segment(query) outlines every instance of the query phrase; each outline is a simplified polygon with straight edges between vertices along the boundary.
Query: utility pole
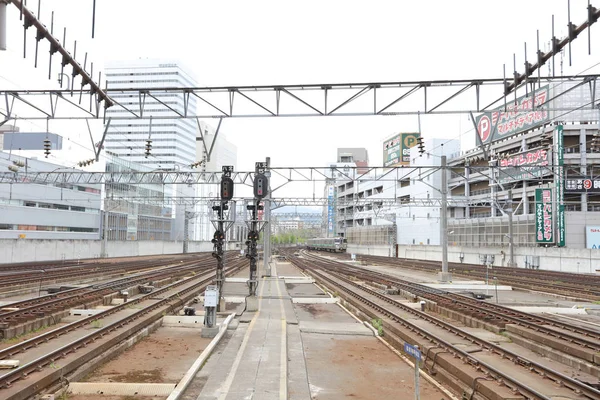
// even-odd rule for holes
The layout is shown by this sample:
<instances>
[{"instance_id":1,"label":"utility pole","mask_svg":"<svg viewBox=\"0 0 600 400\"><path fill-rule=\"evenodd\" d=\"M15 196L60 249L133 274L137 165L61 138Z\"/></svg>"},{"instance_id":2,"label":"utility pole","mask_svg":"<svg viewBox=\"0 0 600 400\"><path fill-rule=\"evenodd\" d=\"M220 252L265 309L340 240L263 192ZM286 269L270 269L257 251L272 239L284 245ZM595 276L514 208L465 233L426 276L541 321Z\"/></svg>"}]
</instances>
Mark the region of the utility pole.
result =
<instances>
[{"instance_id":1,"label":"utility pole","mask_svg":"<svg viewBox=\"0 0 600 400\"><path fill-rule=\"evenodd\" d=\"M108 258L107 249L109 229L108 224L109 219L108 206L107 198L105 196L104 203L103 220L102 227L102 231L103 235L101 245L101 253L100 258Z\"/></svg>"},{"instance_id":2,"label":"utility pole","mask_svg":"<svg viewBox=\"0 0 600 400\"><path fill-rule=\"evenodd\" d=\"M6 14L7 4L6 0L0 0L0 50L6 50Z\"/></svg>"},{"instance_id":3,"label":"utility pole","mask_svg":"<svg viewBox=\"0 0 600 400\"><path fill-rule=\"evenodd\" d=\"M267 194L264 199L264 228L264 242L263 257L265 276L271 277L271 269L270 265L271 255L271 214L270 199L271 195L270 186L269 182L269 186ZM266 157L266 166L264 174L270 182L270 170L269 172L270 162L270 157Z\"/></svg>"},{"instance_id":4,"label":"utility pole","mask_svg":"<svg viewBox=\"0 0 600 400\"><path fill-rule=\"evenodd\" d=\"M509 258L508 267L515 267L517 266L514 260L514 249L513 226L513 210L512 191L510 188L508 191L508 207L507 211L508 215L509 231Z\"/></svg>"},{"instance_id":5,"label":"utility pole","mask_svg":"<svg viewBox=\"0 0 600 400\"><path fill-rule=\"evenodd\" d=\"M441 189L442 201L440 221L441 225L441 232L442 260L442 270L438 277L439 281L444 282L452 281L452 277L448 270L448 244L447 209L447 197L448 193L447 176L447 157L443 154L441 157L441 170L442 174L441 183Z\"/></svg>"}]
</instances>

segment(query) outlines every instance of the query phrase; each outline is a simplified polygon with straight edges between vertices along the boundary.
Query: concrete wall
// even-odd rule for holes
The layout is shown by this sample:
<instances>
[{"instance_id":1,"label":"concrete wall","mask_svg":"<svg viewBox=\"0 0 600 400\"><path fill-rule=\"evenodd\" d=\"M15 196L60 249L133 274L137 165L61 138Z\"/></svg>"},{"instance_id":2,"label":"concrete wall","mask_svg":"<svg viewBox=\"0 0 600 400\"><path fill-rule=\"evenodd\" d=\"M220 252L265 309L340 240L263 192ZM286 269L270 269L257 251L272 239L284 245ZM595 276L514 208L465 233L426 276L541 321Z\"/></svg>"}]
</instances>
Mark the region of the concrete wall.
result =
<instances>
[{"instance_id":1,"label":"concrete wall","mask_svg":"<svg viewBox=\"0 0 600 400\"><path fill-rule=\"evenodd\" d=\"M93 258L99 257L101 250L101 242L96 240L37 240L33 239L15 240L0 240L0 263L10 263L36 261L45 261L66 259ZM182 253L183 242L159 241L109 241L107 250L109 257L133 256ZM213 245L209 242L189 242L189 252L197 252L212 251Z\"/></svg>"},{"instance_id":2,"label":"concrete wall","mask_svg":"<svg viewBox=\"0 0 600 400\"><path fill-rule=\"evenodd\" d=\"M600 272L600 249L576 249L568 248L516 247L515 252L515 261L518 267L525 268L525 262L526 256L539 256L540 269L579 273L591 273ZM480 264L480 254L495 254L495 261L494 266L506 266L509 258L509 252L507 248L491 247L481 247L477 248L469 247L448 247L448 262L461 262L460 253L464 255L463 263ZM398 256L404 258L441 261L441 246L411 246L399 245Z\"/></svg>"},{"instance_id":3,"label":"concrete wall","mask_svg":"<svg viewBox=\"0 0 600 400\"><path fill-rule=\"evenodd\" d=\"M381 245L366 245L360 246L358 245L348 244L347 253L364 254L370 255L385 256L389 257L393 254L392 251L391 246Z\"/></svg>"}]
</instances>

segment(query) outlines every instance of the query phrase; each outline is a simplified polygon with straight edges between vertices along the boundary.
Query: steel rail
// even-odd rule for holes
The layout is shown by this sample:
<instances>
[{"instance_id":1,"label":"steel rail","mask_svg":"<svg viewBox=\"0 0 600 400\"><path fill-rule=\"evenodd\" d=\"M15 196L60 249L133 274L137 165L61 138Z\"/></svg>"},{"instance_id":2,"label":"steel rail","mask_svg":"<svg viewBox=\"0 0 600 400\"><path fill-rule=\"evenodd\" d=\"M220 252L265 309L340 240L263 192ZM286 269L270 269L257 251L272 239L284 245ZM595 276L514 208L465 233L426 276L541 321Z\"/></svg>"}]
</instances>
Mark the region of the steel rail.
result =
<instances>
[{"instance_id":1,"label":"steel rail","mask_svg":"<svg viewBox=\"0 0 600 400\"><path fill-rule=\"evenodd\" d=\"M171 275L175 272L180 273L196 267L198 261L188 261L184 265L179 264L157 271L155 270L124 278L120 278L97 287L91 286L94 290L79 294L75 294L69 297L63 297L36 304L25 306L21 305L20 309L13 311L7 311L0 313L0 324L9 324L14 321L19 322L24 318L31 319L47 311L53 311L66 308L76 304L83 304L86 302L97 300L124 287L153 279Z\"/></svg>"},{"instance_id":2,"label":"steel rail","mask_svg":"<svg viewBox=\"0 0 600 400\"><path fill-rule=\"evenodd\" d=\"M502 267L493 269L495 275L503 282L508 283L516 287L531 289L534 286L542 286L550 292L572 297L580 298L587 301L591 300L594 301L600 299L600 291L594 290L600 283L600 277L592 275L586 275L580 278L569 276L573 274L542 270L542 272L526 269L527 273L511 275L513 269L508 267ZM439 265L425 260L411 260L413 263L407 263L408 260L376 256L365 256L361 255L359 259L367 261L372 260L386 265L419 270L434 271L439 270ZM462 264L451 263L449 266L452 272L458 275L461 275L480 278L485 276L482 266L473 264ZM565 279L574 285L561 285L549 284L543 281L550 281L553 279L537 279L537 277L531 277L532 274L538 275L545 274L548 272L548 276L555 277L555 279ZM469 270L475 269L476 273L470 272L463 272L468 269ZM589 287L584 284L590 282ZM568 291L574 292L576 293L567 293ZM588 295L588 299L583 297Z\"/></svg>"},{"instance_id":3,"label":"steel rail","mask_svg":"<svg viewBox=\"0 0 600 400\"><path fill-rule=\"evenodd\" d=\"M514 362L523 365L541 375L569 388L577 393L582 393L592 399L600 399L600 391L544 366L494 344L481 339L446 322L405 305L392 298L365 287L352 281L344 276L336 276L340 281L364 291L422 319L426 320L452 333L462 337L487 349L508 358ZM398 322L426 338L433 338L433 341L455 354L460 354L462 359L478 367L482 367L506 381L511 382L520 393L531 398L548 399L550 398L533 390L523 383L505 374L488 364L474 358L468 353L455 347L451 344L404 319L390 310L380 306L357 293L337 283L324 272L316 270L317 266L313 265L305 268L340 288L365 303L385 311L386 315L393 316Z\"/></svg>"},{"instance_id":4,"label":"steel rail","mask_svg":"<svg viewBox=\"0 0 600 400\"><path fill-rule=\"evenodd\" d=\"M467 309L481 314L490 316L496 319L526 327L537 331L596 351L600 351L600 332L584 328L578 327L548 318L519 311L497 304L478 301L459 294L432 288L377 272L360 269L358 273L367 278L376 276L387 284L391 284L433 301L437 301L441 305L447 306L450 301L452 306L457 304ZM544 327L539 324L545 324L560 328L592 338L592 340L575 336ZM344 264L337 268L343 268L356 274L357 270Z\"/></svg>"},{"instance_id":5,"label":"steel rail","mask_svg":"<svg viewBox=\"0 0 600 400\"><path fill-rule=\"evenodd\" d=\"M137 304L159 294L163 294L168 291L179 286L201 279L200 281L155 303L105 327L99 329L87 335L15 369L0 377L0 389L7 388L17 380L24 378L57 360L91 343L150 312L167 305L175 298L181 299L181 295L199 291L214 279L214 272L203 276L196 276L174 283L149 294L110 309L39 336L6 349L0 351L0 359L6 358L88 324L96 320L115 313L133 304ZM234 273L247 263L243 262L231 268L227 273Z\"/></svg>"}]
</instances>

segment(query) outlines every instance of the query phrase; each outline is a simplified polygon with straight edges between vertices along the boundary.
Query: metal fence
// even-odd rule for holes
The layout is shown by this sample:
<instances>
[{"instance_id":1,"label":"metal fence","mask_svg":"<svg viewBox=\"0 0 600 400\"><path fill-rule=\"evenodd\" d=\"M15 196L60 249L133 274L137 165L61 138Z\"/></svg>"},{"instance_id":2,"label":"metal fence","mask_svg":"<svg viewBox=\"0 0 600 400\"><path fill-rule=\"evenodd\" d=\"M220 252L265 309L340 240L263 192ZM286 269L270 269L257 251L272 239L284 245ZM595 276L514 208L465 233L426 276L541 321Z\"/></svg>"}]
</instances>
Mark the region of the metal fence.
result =
<instances>
[{"instance_id":1,"label":"metal fence","mask_svg":"<svg viewBox=\"0 0 600 400\"><path fill-rule=\"evenodd\" d=\"M396 244L396 229L395 225L381 225L375 226L364 226L347 228L346 236L348 244L361 245L385 245Z\"/></svg>"},{"instance_id":2,"label":"metal fence","mask_svg":"<svg viewBox=\"0 0 600 400\"><path fill-rule=\"evenodd\" d=\"M449 220L448 225L448 243L452 246L470 246L474 247L483 246L508 246L509 242L509 232L508 219L505 217L492 217L490 218L481 218L459 219ZM535 235L535 215L531 214L527 215L515 215L513 218L513 234L515 246L537 246Z\"/></svg>"}]
</instances>

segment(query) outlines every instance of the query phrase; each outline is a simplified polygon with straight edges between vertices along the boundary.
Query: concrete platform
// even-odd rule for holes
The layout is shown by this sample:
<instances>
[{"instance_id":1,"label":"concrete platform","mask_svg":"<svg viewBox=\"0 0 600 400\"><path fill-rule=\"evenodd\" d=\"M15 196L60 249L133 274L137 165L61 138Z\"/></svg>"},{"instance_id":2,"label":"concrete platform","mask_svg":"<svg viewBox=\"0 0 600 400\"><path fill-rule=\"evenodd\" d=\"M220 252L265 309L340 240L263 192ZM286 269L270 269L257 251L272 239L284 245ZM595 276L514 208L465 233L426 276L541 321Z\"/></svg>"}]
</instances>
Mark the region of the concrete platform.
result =
<instances>
[{"instance_id":1,"label":"concrete platform","mask_svg":"<svg viewBox=\"0 0 600 400\"><path fill-rule=\"evenodd\" d=\"M370 336L374 336L373 331L362 324L357 322L353 323L335 322L324 323L324 322L302 321L298 323L301 333L315 333L335 335L347 335Z\"/></svg>"},{"instance_id":2,"label":"concrete platform","mask_svg":"<svg viewBox=\"0 0 600 400\"><path fill-rule=\"evenodd\" d=\"M339 299L338 298L326 297L310 298L312 297L295 297L293 298L292 299L292 303L297 304L333 304L338 303Z\"/></svg>"},{"instance_id":3,"label":"concrete platform","mask_svg":"<svg viewBox=\"0 0 600 400\"><path fill-rule=\"evenodd\" d=\"M249 323L240 323L229 344L219 357L218 363L214 365L215 371L210 375L197 399L202 400L214 399L225 400L234 400L246 398L252 398L268 400L278 400L282 398L287 398L287 369L288 365L287 342L287 326L285 301L291 304L283 280L270 278L266 279L262 278L259 285L258 308Z\"/></svg>"},{"instance_id":4,"label":"concrete platform","mask_svg":"<svg viewBox=\"0 0 600 400\"><path fill-rule=\"evenodd\" d=\"M477 291L488 290L492 292L496 290L501 291L511 291L513 290L511 286L503 285L494 286L496 285L475 284L468 283L468 284L443 283L435 284L429 283L425 283L422 285L432 288L444 290L475 290Z\"/></svg>"},{"instance_id":5,"label":"concrete platform","mask_svg":"<svg viewBox=\"0 0 600 400\"><path fill-rule=\"evenodd\" d=\"M75 395L95 395L100 394L108 396L167 396L172 392L176 385L167 383L132 383L102 382L70 382L69 385L68 393Z\"/></svg>"},{"instance_id":6,"label":"concrete platform","mask_svg":"<svg viewBox=\"0 0 600 400\"><path fill-rule=\"evenodd\" d=\"M576 308L554 307L550 307L538 306L540 307L532 306L514 306L509 308L519 311L535 314L540 314L544 313L553 314L578 315L587 315L586 309L580 308Z\"/></svg>"}]
</instances>

